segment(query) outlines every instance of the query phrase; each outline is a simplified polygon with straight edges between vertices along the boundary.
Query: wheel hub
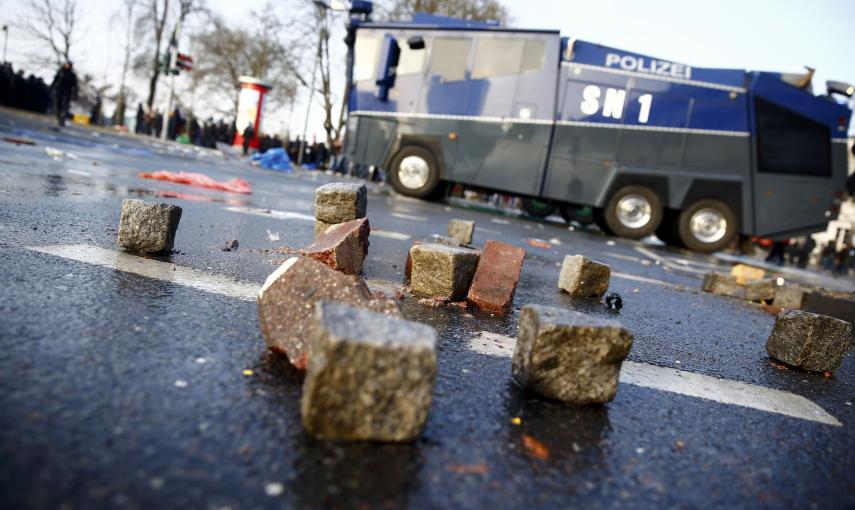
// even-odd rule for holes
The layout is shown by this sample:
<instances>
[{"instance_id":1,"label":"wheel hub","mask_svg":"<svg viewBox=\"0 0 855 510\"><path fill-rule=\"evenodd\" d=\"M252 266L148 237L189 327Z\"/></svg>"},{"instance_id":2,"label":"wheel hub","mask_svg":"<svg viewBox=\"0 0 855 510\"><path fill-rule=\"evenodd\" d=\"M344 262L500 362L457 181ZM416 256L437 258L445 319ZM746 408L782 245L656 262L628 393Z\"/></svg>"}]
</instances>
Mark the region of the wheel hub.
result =
<instances>
[{"instance_id":1,"label":"wheel hub","mask_svg":"<svg viewBox=\"0 0 855 510\"><path fill-rule=\"evenodd\" d=\"M646 198L640 195L631 194L623 197L618 201L616 209L616 215L618 220L624 227L636 230L645 227L651 221L652 215L652 206Z\"/></svg>"},{"instance_id":2,"label":"wheel hub","mask_svg":"<svg viewBox=\"0 0 855 510\"><path fill-rule=\"evenodd\" d=\"M430 171L428 163L422 157L412 155L404 158L399 165L398 172L399 182L405 187L409 189L417 189L421 188L428 182Z\"/></svg>"},{"instance_id":3,"label":"wheel hub","mask_svg":"<svg viewBox=\"0 0 855 510\"><path fill-rule=\"evenodd\" d=\"M701 242L711 244L719 241L725 237L727 230L727 221L724 217L718 210L710 208L703 208L694 213L690 219L689 225L692 235Z\"/></svg>"}]
</instances>

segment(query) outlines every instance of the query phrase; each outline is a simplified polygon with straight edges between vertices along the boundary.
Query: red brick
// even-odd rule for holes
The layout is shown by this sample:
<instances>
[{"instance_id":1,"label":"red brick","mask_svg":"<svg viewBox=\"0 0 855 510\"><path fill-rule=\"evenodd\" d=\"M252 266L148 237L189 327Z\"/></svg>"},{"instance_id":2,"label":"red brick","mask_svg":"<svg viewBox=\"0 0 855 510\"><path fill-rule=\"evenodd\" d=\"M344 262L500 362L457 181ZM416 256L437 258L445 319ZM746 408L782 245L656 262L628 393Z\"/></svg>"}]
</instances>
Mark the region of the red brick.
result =
<instances>
[{"instance_id":1,"label":"red brick","mask_svg":"<svg viewBox=\"0 0 855 510\"><path fill-rule=\"evenodd\" d=\"M330 226L327 230L317 235L312 243L301 251L301 254L315 259L335 269L348 274L359 274L362 270L364 260L367 254L369 243L368 239L370 232L370 227L367 219L363 218Z\"/></svg>"},{"instance_id":2,"label":"red brick","mask_svg":"<svg viewBox=\"0 0 855 510\"><path fill-rule=\"evenodd\" d=\"M509 244L491 240L485 243L468 295L468 301L479 308L494 312L506 312L512 305L514 295L520 275L525 255L525 250Z\"/></svg>"}]
</instances>

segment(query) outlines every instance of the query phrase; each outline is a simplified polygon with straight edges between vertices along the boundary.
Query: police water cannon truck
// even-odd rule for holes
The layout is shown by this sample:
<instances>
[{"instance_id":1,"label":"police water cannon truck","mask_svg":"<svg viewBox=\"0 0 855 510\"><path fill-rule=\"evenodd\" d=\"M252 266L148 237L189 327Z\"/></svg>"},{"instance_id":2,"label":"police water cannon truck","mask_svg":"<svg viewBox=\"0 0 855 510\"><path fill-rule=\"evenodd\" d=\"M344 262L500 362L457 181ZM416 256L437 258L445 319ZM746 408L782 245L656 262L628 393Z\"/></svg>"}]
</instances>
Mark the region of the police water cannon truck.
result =
<instances>
[{"instance_id":1,"label":"police water cannon truck","mask_svg":"<svg viewBox=\"0 0 855 510\"><path fill-rule=\"evenodd\" d=\"M739 235L783 238L823 229L833 216L847 177L847 133L851 111L833 97L853 95L852 85L829 81L827 94L814 95L811 84L812 70L803 75L726 69L700 68L561 36L558 31L514 29L486 23L416 14L411 22L375 23L364 10L351 18L348 30L348 117L343 153L350 163L384 168L394 189L407 196L429 198L451 182L516 195L569 213L581 206L592 207L598 227L611 234L636 239L654 234L669 244L709 253L729 246Z\"/></svg>"}]
</instances>

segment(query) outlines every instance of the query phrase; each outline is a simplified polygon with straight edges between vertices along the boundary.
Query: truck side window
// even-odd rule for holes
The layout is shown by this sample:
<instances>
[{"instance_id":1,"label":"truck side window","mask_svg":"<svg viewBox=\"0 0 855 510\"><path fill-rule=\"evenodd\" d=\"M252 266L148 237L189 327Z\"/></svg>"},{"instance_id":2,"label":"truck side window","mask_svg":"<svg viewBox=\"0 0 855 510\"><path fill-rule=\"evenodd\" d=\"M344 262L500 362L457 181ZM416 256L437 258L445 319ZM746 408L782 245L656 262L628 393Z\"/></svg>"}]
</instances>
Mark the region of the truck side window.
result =
<instances>
[{"instance_id":1,"label":"truck side window","mask_svg":"<svg viewBox=\"0 0 855 510\"><path fill-rule=\"evenodd\" d=\"M758 172L796 175L819 176L831 176L830 151L831 142L829 129L825 126L784 108L758 98L755 102L758 156Z\"/></svg>"},{"instance_id":2,"label":"truck side window","mask_svg":"<svg viewBox=\"0 0 855 510\"><path fill-rule=\"evenodd\" d=\"M358 35L355 45L355 57L353 75L353 80L357 82L359 81L372 80L375 78L375 69L377 65L378 55L380 47L381 39L371 35Z\"/></svg>"},{"instance_id":3,"label":"truck side window","mask_svg":"<svg viewBox=\"0 0 855 510\"><path fill-rule=\"evenodd\" d=\"M457 38L437 38L434 41L431 51L431 59L429 73L432 76L439 75L444 82L465 80L466 76L466 70L471 42L469 39Z\"/></svg>"},{"instance_id":4,"label":"truck side window","mask_svg":"<svg viewBox=\"0 0 855 510\"><path fill-rule=\"evenodd\" d=\"M540 72L543 68L545 57L545 39L526 39L525 42L522 58L521 73L532 72Z\"/></svg>"},{"instance_id":5,"label":"truck side window","mask_svg":"<svg viewBox=\"0 0 855 510\"><path fill-rule=\"evenodd\" d=\"M472 79L481 79L490 77L515 74L519 73L525 41L517 38L482 37L477 42L477 46L472 74Z\"/></svg>"},{"instance_id":6,"label":"truck side window","mask_svg":"<svg viewBox=\"0 0 855 510\"><path fill-rule=\"evenodd\" d=\"M400 54L396 71L396 76L402 76L419 74L423 73L427 52L427 48L416 50L410 49L409 45L405 43L400 45ZM430 43L426 39L426 44Z\"/></svg>"}]
</instances>

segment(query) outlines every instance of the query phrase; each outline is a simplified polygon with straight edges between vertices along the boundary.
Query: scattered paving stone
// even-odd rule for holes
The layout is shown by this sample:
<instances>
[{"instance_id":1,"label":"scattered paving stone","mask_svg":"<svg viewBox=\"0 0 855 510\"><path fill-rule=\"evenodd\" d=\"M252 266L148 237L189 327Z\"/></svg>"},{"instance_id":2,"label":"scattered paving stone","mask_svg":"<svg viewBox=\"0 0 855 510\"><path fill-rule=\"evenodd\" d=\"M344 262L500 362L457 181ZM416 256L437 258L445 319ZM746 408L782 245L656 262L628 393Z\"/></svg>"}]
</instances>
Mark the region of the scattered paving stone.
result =
<instances>
[{"instance_id":1,"label":"scattered paving stone","mask_svg":"<svg viewBox=\"0 0 855 510\"><path fill-rule=\"evenodd\" d=\"M335 271L322 263L307 257L292 257L284 262L277 270L268 277L257 298L261 330L269 350L285 354L293 365L299 370L305 370L308 356L308 340L313 332L314 304L321 300L337 301L397 317L403 317L396 301L373 298L369 289L361 278Z\"/></svg>"},{"instance_id":2,"label":"scattered paving stone","mask_svg":"<svg viewBox=\"0 0 855 510\"><path fill-rule=\"evenodd\" d=\"M801 310L803 307L809 291L805 288L790 284L786 284L775 289L774 302L775 306L783 308Z\"/></svg>"},{"instance_id":3,"label":"scattered paving stone","mask_svg":"<svg viewBox=\"0 0 855 510\"><path fill-rule=\"evenodd\" d=\"M222 249L222 251L228 252L237 250L239 246L239 244L238 240L231 240L227 242L226 242Z\"/></svg>"},{"instance_id":4,"label":"scattered paving stone","mask_svg":"<svg viewBox=\"0 0 855 510\"><path fill-rule=\"evenodd\" d=\"M448 236L457 241L464 244L471 244L472 242L475 226L475 222L471 221L456 219L451 219L448 224Z\"/></svg>"},{"instance_id":5,"label":"scattered paving stone","mask_svg":"<svg viewBox=\"0 0 855 510\"><path fill-rule=\"evenodd\" d=\"M498 313L505 312L511 307L525 257L525 249L509 244L491 240L486 242L478 263L467 298L469 302L482 309Z\"/></svg>"},{"instance_id":6,"label":"scattered paving stone","mask_svg":"<svg viewBox=\"0 0 855 510\"><path fill-rule=\"evenodd\" d=\"M302 255L308 256L326 264L332 268L348 274L357 274L361 273L369 245L370 226L366 218L355 220L337 224L330 227L324 232L316 236L312 243L301 251Z\"/></svg>"},{"instance_id":7,"label":"scattered paving stone","mask_svg":"<svg viewBox=\"0 0 855 510\"><path fill-rule=\"evenodd\" d=\"M315 235L317 235L326 231L329 227L333 225L334 224L327 223L320 221L316 220L315 223L314 227L314 231Z\"/></svg>"},{"instance_id":8,"label":"scattered paving stone","mask_svg":"<svg viewBox=\"0 0 855 510\"><path fill-rule=\"evenodd\" d=\"M610 269L608 265L591 260L581 255L566 255L561 268L558 284L559 288L576 297L601 297L608 289L610 277Z\"/></svg>"},{"instance_id":9,"label":"scattered paving stone","mask_svg":"<svg viewBox=\"0 0 855 510\"><path fill-rule=\"evenodd\" d=\"M848 322L831 317L797 310L788 310L779 314L766 346L768 354L772 357L789 365L816 372L832 372L838 368L847 349L849 340L852 333L852 327Z\"/></svg>"},{"instance_id":10,"label":"scattered paving stone","mask_svg":"<svg viewBox=\"0 0 855 510\"><path fill-rule=\"evenodd\" d=\"M317 188L315 192L315 217L317 221L329 224L336 224L366 217L367 207L367 188L364 184L344 183L330 183Z\"/></svg>"},{"instance_id":11,"label":"scattered paving stone","mask_svg":"<svg viewBox=\"0 0 855 510\"><path fill-rule=\"evenodd\" d=\"M605 297L605 303L608 308L612 310L618 311L623 308L623 304L622 299L620 295L616 293L612 293Z\"/></svg>"},{"instance_id":12,"label":"scattered paving stone","mask_svg":"<svg viewBox=\"0 0 855 510\"><path fill-rule=\"evenodd\" d=\"M775 292L776 284L775 280L768 279L766 280L749 281L745 286L745 300L756 302L765 301L772 301L775 296Z\"/></svg>"},{"instance_id":13,"label":"scattered paving stone","mask_svg":"<svg viewBox=\"0 0 855 510\"><path fill-rule=\"evenodd\" d=\"M616 394L621 364L629 352L633 341L632 334L618 322L594 317L576 311L536 305L528 305L523 308L519 322L518 340L514 351L512 372L514 380L523 388L549 398L577 404L605 403L612 400Z\"/></svg>"},{"instance_id":14,"label":"scattered paving stone","mask_svg":"<svg viewBox=\"0 0 855 510\"><path fill-rule=\"evenodd\" d=\"M127 250L143 253L160 253L172 250L176 231L178 227L182 212L180 207L168 204L147 202L133 199L127 199L122 201L122 208L119 227L117 244Z\"/></svg>"},{"instance_id":15,"label":"scattered paving stone","mask_svg":"<svg viewBox=\"0 0 855 510\"><path fill-rule=\"evenodd\" d=\"M730 297L733 297L741 299L745 299L745 288L737 284L736 277L728 274L713 272L705 274L702 286L703 292Z\"/></svg>"},{"instance_id":16,"label":"scattered paving stone","mask_svg":"<svg viewBox=\"0 0 855 510\"><path fill-rule=\"evenodd\" d=\"M414 439L423 427L430 407L436 374L436 331L429 326L351 307L340 303L319 302L313 320L315 325L301 404L302 423L308 432L319 438L342 440L406 441Z\"/></svg>"},{"instance_id":17,"label":"scattered paving stone","mask_svg":"<svg viewBox=\"0 0 855 510\"><path fill-rule=\"evenodd\" d=\"M410 256L412 260L410 284L414 292L427 296L447 298L453 300L465 298L471 282L480 256L477 251L468 249L450 247L437 244L422 244L413 246L410 250Z\"/></svg>"},{"instance_id":18,"label":"scattered paving stone","mask_svg":"<svg viewBox=\"0 0 855 510\"><path fill-rule=\"evenodd\" d=\"M743 264L736 264L731 270L730 274L736 278L737 284L744 285L750 282L761 280L765 277L766 271L760 268L755 267Z\"/></svg>"}]
</instances>

